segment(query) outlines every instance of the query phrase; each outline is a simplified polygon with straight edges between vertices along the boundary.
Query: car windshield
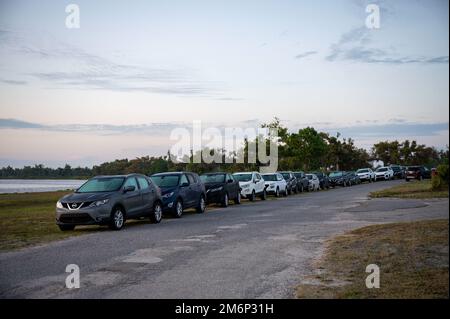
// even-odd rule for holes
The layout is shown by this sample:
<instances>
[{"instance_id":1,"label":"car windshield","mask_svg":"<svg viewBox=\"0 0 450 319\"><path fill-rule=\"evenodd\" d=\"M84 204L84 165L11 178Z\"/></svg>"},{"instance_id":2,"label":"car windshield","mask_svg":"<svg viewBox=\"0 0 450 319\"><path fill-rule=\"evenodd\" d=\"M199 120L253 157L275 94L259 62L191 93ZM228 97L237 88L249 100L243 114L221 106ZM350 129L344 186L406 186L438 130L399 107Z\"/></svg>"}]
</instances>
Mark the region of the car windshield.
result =
<instances>
[{"instance_id":1,"label":"car windshield","mask_svg":"<svg viewBox=\"0 0 450 319\"><path fill-rule=\"evenodd\" d=\"M225 179L225 174L204 174L206 175L201 175L200 178L203 183L224 183Z\"/></svg>"},{"instance_id":2,"label":"car windshield","mask_svg":"<svg viewBox=\"0 0 450 319\"><path fill-rule=\"evenodd\" d=\"M281 173L281 175L282 175L284 179L289 179L290 178L290 174L288 173Z\"/></svg>"},{"instance_id":3,"label":"car windshield","mask_svg":"<svg viewBox=\"0 0 450 319\"><path fill-rule=\"evenodd\" d=\"M310 181L313 177L313 176L309 174L306 174L306 176Z\"/></svg>"},{"instance_id":4,"label":"car windshield","mask_svg":"<svg viewBox=\"0 0 450 319\"><path fill-rule=\"evenodd\" d=\"M339 177L343 175L343 173L341 172L333 172L328 176L333 177Z\"/></svg>"},{"instance_id":5,"label":"car windshield","mask_svg":"<svg viewBox=\"0 0 450 319\"><path fill-rule=\"evenodd\" d=\"M251 181L252 177L252 174L242 173L244 174L233 174L233 175L238 181L242 182L246 182Z\"/></svg>"},{"instance_id":6,"label":"car windshield","mask_svg":"<svg viewBox=\"0 0 450 319\"><path fill-rule=\"evenodd\" d=\"M152 176L150 177L153 182L158 186L162 188L167 187L174 187L178 185L179 181L179 175L158 175L156 176Z\"/></svg>"},{"instance_id":7,"label":"car windshield","mask_svg":"<svg viewBox=\"0 0 450 319\"><path fill-rule=\"evenodd\" d=\"M297 178L301 178L302 176L302 174L300 173L294 173L294 176Z\"/></svg>"},{"instance_id":8,"label":"car windshield","mask_svg":"<svg viewBox=\"0 0 450 319\"><path fill-rule=\"evenodd\" d=\"M368 169L361 169L357 170L357 173L368 173L369 172Z\"/></svg>"},{"instance_id":9,"label":"car windshield","mask_svg":"<svg viewBox=\"0 0 450 319\"><path fill-rule=\"evenodd\" d=\"M122 185L124 181L124 177L103 177L101 178L94 178L89 180L79 188L76 192L80 193L107 192L118 191Z\"/></svg>"},{"instance_id":10,"label":"car windshield","mask_svg":"<svg viewBox=\"0 0 450 319\"><path fill-rule=\"evenodd\" d=\"M266 175L262 175L263 179L266 181L277 181L277 175L273 174L264 174Z\"/></svg>"},{"instance_id":11,"label":"car windshield","mask_svg":"<svg viewBox=\"0 0 450 319\"><path fill-rule=\"evenodd\" d=\"M387 171L387 168L383 167L381 168L379 168L375 171L379 172L383 172Z\"/></svg>"},{"instance_id":12,"label":"car windshield","mask_svg":"<svg viewBox=\"0 0 450 319\"><path fill-rule=\"evenodd\" d=\"M418 171L421 169L418 167L408 167L407 170L410 171Z\"/></svg>"}]
</instances>

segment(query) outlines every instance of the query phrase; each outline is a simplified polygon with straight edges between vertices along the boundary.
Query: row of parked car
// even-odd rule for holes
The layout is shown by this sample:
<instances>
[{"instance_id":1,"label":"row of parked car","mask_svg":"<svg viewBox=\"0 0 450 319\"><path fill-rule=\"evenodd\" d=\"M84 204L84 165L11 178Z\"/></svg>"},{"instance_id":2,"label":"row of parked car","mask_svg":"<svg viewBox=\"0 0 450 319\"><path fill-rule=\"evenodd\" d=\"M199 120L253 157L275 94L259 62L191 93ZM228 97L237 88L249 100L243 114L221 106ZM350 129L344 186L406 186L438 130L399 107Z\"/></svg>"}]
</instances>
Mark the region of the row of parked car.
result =
<instances>
[{"instance_id":1,"label":"row of parked car","mask_svg":"<svg viewBox=\"0 0 450 319\"><path fill-rule=\"evenodd\" d=\"M233 174L222 172L207 173L200 176L191 172L171 172L159 173L148 176L137 174L106 176L99 176L90 179L74 192L63 197L56 203L56 223L62 231L72 230L78 225L108 225L112 229L117 230L122 229L127 219L137 219L148 217L154 223L159 223L164 213L168 213L177 218L181 217L185 209L193 208L199 213L204 213L208 204L217 203L226 208L231 200L236 204L240 204L242 197L252 201L258 198L265 200L268 195L281 196L286 196L306 191L316 191L338 186L348 186L359 184L364 181L372 182L381 179L388 180L400 175L395 173L394 166L379 168L373 172L370 168L361 169L355 172L333 172L328 175L321 172L310 173L286 171L264 174L256 172L238 172ZM415 168L409 168L402 173L406 179L412 178ZM422 179L418 175L414 173L415 178Z\"/></svg>"}]
</instances>

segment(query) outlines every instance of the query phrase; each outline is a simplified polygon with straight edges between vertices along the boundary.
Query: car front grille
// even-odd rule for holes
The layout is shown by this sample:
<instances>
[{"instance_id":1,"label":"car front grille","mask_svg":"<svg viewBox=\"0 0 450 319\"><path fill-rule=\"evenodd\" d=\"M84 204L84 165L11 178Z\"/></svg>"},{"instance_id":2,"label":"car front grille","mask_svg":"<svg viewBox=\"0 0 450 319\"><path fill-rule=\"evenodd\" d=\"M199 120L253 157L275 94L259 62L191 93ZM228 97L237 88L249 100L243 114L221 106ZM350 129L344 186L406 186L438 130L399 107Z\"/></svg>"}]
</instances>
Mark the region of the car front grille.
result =
<instances>
[{"instance_id":1,"label":"car front grille","mask_svg":"<svg viewBox=\"0 0 450 319\"><path fill-rule=\"evenodd\" d=\"M71 203L62 203L63 207L67 209L74 210L88 207L92 202L73 202Z\"/></svg>"},{"instance_id":2,"label":"car front grille","mask_svg":"<svg viewBox=\"0 0 450 319\"><path fill-rule=\"evenodd\" d=\"M93 221L89 214L83 213L79 213L77 214L64 214L60 216L59 221L63 223L88 223Z\"/></svg>"}]
</instances>

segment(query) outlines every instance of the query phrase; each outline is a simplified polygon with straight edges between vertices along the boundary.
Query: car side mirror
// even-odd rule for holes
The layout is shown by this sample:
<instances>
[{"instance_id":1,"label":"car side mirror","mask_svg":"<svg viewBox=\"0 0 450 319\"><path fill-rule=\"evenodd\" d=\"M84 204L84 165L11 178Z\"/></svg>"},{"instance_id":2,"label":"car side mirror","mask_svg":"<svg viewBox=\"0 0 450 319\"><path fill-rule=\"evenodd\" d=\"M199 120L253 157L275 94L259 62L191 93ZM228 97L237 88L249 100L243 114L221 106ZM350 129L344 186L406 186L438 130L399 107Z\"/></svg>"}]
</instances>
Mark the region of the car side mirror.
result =
<instances>
[{"instance_id":1,"label":"car side mirror","mask_svg":"<svg viewBox=\"0 0 450 319\"><path fill-rule=\"evenodd\" d=\"M181 187L185 187L189 186L189 183L188 182L184 182L179 186Z\"/></svg>"},{"instance_id":2,"label":"car side mirror","mask_svg":"<svg viewBox=\"0 0 450 319\"><path fill-rule=\"evenodd\" d=\"M127 186L123 189L123 191L124 193L136 191L134 190L136 189L135 186L131 185Z\"/></svg>"},{"instance_id":3,"label":"car side mirror","mask_svg":"<svg viewBox=\"0 0 450 319\"><path fill-rule=\"evenodd\" d=\"M226 182L231 183L235 182L231 179L230 179Z\"/></svg>"}]
</instances>

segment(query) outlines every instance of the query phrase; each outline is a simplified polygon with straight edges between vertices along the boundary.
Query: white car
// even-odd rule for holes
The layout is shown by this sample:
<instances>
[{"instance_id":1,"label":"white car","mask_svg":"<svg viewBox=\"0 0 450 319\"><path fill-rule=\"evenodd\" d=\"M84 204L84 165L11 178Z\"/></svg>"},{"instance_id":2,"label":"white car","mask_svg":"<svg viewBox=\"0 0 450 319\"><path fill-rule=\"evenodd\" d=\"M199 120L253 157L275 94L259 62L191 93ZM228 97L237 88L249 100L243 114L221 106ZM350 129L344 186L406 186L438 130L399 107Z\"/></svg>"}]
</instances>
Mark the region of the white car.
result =
<instances>
[{"instance_id":1,"label":"white car","mask_svg":"<svg viewBox=\"0 0 450 319\"><path fill-rule=\"evenodd\" d=\"M266 189L266 193L274 195L278 198L282 193L284 196L288 196L287 183L286 181L280 173L269 173L267 174L263 174L262 176L265 182Z\"/></svg>"},{"instance_id":2,"label":"white car","mask_svg":"<svg viewBox=\"0 0 450 319\"><path fill-rule=\"evenodd\" d=\"M312 174L306 174L305 176L308 178L309 182L309 190L312 191L319 191L320 189L320 182L317 176L318 175Z\"/></svg>"},{"instance_id":3,"label":"white car","mask_svg":"<svg viewBox=\"0 0 450 319\"><path fill-rule=\"evenodd\" d=\"M241 196L248 199L252 202L258 196L263 200L267 199L266 198L265 182L261 175L257 172L238 172L233 174L234 178L239 181L239 185L241 189Z\"/></svg>"},{"instance_id":4,"label":"white car","mask_svg":"<svg viewBox=\"0 0 450 319\"><path fill-rule=\"evenodd\" d=\"M380 167L375 170L375 180L389 180L393 179L394 174L393 170L389 167Z\"/></svg>"},{"instance_id":5,"label":"white car","mask_svg":"<svg viewBox=\"0 0 450 319\"><path fill-rule=\"evenodd\" d=\"M375 178L375 174L371 168L363 168L357 170L356 173L361 181L362 182L366 181L371 182L375 181L376 177Z\"/></svg>"}]
</instances>

